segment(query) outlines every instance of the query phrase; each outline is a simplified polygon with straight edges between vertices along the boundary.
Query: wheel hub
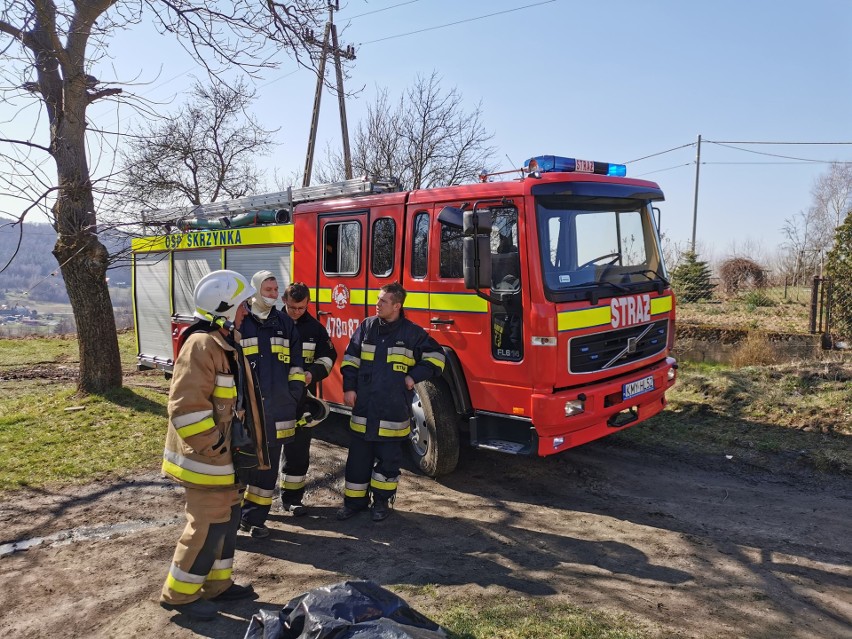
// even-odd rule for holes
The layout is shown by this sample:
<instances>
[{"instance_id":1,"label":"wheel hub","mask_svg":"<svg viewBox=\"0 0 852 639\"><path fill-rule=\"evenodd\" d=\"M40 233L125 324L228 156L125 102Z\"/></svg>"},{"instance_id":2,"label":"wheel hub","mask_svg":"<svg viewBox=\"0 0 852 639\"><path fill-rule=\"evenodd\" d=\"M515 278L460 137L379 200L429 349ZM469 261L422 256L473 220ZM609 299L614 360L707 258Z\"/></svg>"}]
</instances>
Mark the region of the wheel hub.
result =
<instances>
[{"instance_id":1,"label":"wheel hub","mask_svg":"<svg viewBox=\"0 0 852 639\"><path fill-rule=\"evenodd\" d=\"M428 429L425 424L425 415L423 409L422 403L416 390L413 394L411 409L412 417L410 440L411 445L416 455L421 457L425 455L428 449L429 437Z\"/></svg>"}]
</instances>

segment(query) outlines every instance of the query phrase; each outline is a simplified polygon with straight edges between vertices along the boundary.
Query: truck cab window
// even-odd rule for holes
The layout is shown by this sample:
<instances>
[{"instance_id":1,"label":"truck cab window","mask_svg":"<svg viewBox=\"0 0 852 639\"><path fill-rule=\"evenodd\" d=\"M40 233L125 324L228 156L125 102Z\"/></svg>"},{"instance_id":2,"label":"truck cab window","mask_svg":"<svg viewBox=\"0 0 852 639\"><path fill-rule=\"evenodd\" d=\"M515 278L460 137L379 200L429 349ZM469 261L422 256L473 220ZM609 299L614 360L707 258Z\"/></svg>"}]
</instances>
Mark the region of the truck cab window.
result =
<instances>
[{"instance_id":1,"label":"truck cab window","mask_svg":"<svg viewBox=\"0 0 852 639\"><path fill-rule=\"evenodd\" d=\"M358 273L360 265L361 229L360 223L356 221L338 223L329 223L324 227L322 244L324 251L322 261L324 273L330 275L353 275Z\"/></svg>"},{"instance_id":2,"label":"truck cab window","mask_svg":"<svg viewBox=\"0 0 852 639\"><path fill-rule=\"evenodd\" d=\"M429 225L429 214L426 212L418 212L414 218L412 238L411 276L415 278L424 278L427 274L428 239Z\"/></svg>"},{"instance_id":3,"label":"truck cab window","mask_svg":"<svg viewBox=\"0 0 852 639\"><path fill-rule=\"evenodd\" d=\"M520 277L521 273L518 240L517 210L511 207L492 209L491 257L492 261L492 291L501 292L515 292L520 290Z\"/></svg>"},{"instance_id":4,"label":"truck cab window","mask_svg":"<svg viewBox=\"0 0 852 639\"><path fill-rule=\"evenodd\" d=\"M385 277L391 274L393 270L396 226L395 221L391 218L378 218L373 225L371 249L371 271L374 276Z\"/></svg>"},{"instance_id":5,"label":"truck cab window","mask_svg":"<svg viewBox=\"0 0 852 639\"><path fill-rule=\"evenodd\" d=\"M463 236L462 229L446 224L441 224L440 253L440 261L439 274L441 278L463 278L463 263L462 259L463 241Z\"/></svg>"}]
</instances>

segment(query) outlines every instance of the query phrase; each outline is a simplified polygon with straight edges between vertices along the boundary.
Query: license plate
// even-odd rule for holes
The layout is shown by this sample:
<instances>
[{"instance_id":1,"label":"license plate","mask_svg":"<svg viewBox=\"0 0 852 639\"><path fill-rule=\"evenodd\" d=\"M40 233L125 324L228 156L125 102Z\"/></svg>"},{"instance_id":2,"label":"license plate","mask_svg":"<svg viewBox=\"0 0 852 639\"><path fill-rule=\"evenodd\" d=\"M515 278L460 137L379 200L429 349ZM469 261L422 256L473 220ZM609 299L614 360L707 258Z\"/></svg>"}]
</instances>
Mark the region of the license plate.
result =
<instances>
[{"instance_id":1,"label":"license plate","mask_svg":"<svg viewBox=\"0 0 852 639\"><path fill-rule=\"evenodd\" d=\"M627 400L637 396L654 390L654 380L653 376L649 376L623 385L622 390L623 400Z\"/></svg>"}]
</instances>

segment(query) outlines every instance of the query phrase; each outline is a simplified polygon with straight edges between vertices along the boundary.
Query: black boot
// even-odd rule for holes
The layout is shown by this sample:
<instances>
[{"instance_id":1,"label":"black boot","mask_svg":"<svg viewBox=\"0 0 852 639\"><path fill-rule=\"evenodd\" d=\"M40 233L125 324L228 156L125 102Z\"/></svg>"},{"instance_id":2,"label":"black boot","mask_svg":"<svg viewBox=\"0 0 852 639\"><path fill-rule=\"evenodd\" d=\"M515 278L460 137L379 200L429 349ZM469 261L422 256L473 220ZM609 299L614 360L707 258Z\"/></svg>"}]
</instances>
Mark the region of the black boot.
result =
<instances>
[{"instance_id":1,"label":"black boot","mask_svg":"<svg viewBox=\"0 0 852 639\"><path fill-rule=\"evenodd\" d=\"M388 517L391 511L391 504L389 500L373 495L372 514L372 520L375 522L382 521Z\"/></svg>"}]
</instances>

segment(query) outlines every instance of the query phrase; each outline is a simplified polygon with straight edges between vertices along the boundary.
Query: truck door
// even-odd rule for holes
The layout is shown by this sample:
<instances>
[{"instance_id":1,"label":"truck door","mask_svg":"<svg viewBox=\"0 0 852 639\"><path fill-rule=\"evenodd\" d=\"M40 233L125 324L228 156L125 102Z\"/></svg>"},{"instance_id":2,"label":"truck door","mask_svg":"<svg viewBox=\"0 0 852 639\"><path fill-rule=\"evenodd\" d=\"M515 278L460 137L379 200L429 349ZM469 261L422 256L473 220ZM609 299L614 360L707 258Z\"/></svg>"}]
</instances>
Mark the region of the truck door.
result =
<instances>
[{"instance_id":1,"label":"truck door","mask_svg":"<svg viewBox=\"0 0 852 639\"><path fill-rule=\"evenodd\" d=\"M434 206L426 260L429 274L424 280L429 290L428 317L423 318L423 327L429 326L432 336L440 343L453 349L459 357L474 407L478 410L521 416L529 414L530 371L523 363L525 359L523 309L523 287L526 276L519 244L518 211L514 206L492 208L492 287L482 291L501 301L489 302L465 288L462 262L463 236L461 228L437 222L437 214L444 204ZM419 213L415 213L415 233Z\"/></svg>"},{"instance_id":2,"label":"truck door","mask_svg":"<svg viewBox=\"0 0 852 639\"><path fill-rule=\"evenodd\" d=\"M332 402L343 404L342 381L339 363L354 331L369 312L367 297L367 233L370 215L368 211L318 214L317 278L318 288L316 299L317 318L326 327L338 354L338 363L334 366L327 382L323 384L323 398Z\"/></svg>"}]
</instances>

